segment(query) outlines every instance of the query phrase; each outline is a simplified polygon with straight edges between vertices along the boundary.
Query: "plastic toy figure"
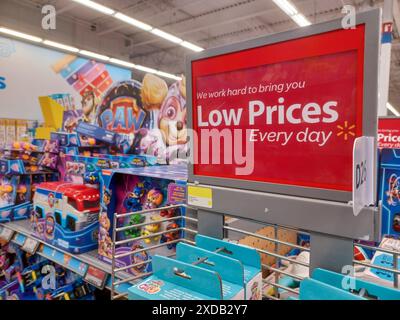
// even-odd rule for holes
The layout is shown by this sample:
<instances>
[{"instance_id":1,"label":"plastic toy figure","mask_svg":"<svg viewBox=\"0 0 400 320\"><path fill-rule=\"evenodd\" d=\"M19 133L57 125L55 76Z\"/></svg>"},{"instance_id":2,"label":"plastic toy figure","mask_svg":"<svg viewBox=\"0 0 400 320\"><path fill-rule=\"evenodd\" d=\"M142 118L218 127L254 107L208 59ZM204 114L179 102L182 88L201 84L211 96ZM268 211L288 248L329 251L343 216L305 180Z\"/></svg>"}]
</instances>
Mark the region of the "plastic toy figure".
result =
<instances>
[{"instance_id":1,"label":"plastic toy figure","mask_svg":"<svg viewBox=\"0 0 400 320\"><path fill-rule=\"evenodd\" d=\"M130 216L129 221L129 225L134 225L139 224L144 222L145 218L143 215L139 214L134 214ZM141 229L139 228L131 228L133 229L126 230L125 233L126 236L135 238L140 236L141 234Z\"/></svg>"},{"instance_id":2,"label":"plastic toy figure","mask_svg":"<svg viewBox=\"0 0 400 320\"><path fill-rule=\"evenodd\" d=\"M166 243L171 242L175 240L179 239L179 231L174 231L170 232L163 234L161 238L160 243ZM180 228L178 227L180 226L176 223L175 222L168 224L166 228L167 231ZM175 247L176 247L176 243L172 243L174 244L169 244L168 243L167 248L171 250Z\"/></svg>"},{"instance_id":3,"label":"plastic toy figure","mask_svg":"<svg viewBox=\"0 0 400 320\"><path fill-rule=\"evenodd\" d=\"M176 216L177 208L171 208L169 209L165 209L160 211L160 216L164 218L171 218L175 216Z\"/></svg>"},{"instance_id":4,"label":"plastic toy figure","mask_svg":"<svg viewBox=\"0 0 400 320\"><path fill-rule=\"evenodd\" d=\"M98 172L86 172L83 177L84 183L89 184L99 184L100 180L99 181L99 176Z\"/></svg>"},{"instance_id":5,"label":"plastic toy figure","mask_svg":"<svg viewBox=\"0 0 400 320\"><path fill-rule=\"evenodd\" d=\"M160 223L152 223L154 224L146 225L142 231L142 235L144 236L148 236L159 231L160 229ZM153 237L149 237L142 240L147 244L149 244L152 242L156 242L160 240L160 236L157 236ZM154 216L153 215L150 219L154 221L160 220L160 217Z\"/></svg>"},{"instance_id":6,"label":"plastic toy figure","mask_svg":"<svg viewBox=\"0 0 400 320\"><path fill-rule=\"evenodd\" d=\"M157 189L151 189L147 194L145 203L144 205L144 209L152 209L156 208L160 206L163 200L163 195L161 191Z\"/></svg>"},{"instance_id":7,"label":"plastic toy figure","mask_svg":"<svg viewBox=\"0 0 400 320\"><path fill-rule=\"evenodd\" d=\"M142 205L141 201L143 196L144 196L145 190L144 185L140 183L138 183L134 188L132 192L130 192L124 202L124 205L128 212L132 212L139 211L142 209Z\"/></svg>"}]
</instances>

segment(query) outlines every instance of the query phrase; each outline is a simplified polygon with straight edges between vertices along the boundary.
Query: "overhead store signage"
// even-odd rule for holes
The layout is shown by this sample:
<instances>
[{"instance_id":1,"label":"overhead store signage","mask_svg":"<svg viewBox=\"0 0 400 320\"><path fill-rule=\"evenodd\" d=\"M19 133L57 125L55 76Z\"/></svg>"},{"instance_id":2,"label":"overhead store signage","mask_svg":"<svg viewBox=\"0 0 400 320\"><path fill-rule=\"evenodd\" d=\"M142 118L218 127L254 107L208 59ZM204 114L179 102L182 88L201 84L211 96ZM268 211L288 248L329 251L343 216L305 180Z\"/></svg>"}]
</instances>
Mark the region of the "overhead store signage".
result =
<instances>
[{"instance_id":1,"label":"overhead store signage","mask_svg":"<svg viewBox=\"0 0 400 320\"><path fill-rule=\"evenodd\" d=\"M400 118L380 118L378 122L378 147L381 148L390 148L388 149L400 148Z\"/></svg>"},{"instance_id":2,"label":"overhead store signage","mask_svg":"<svg viewBox=\"0 0 400 320\"><path fill-rule=\"evenodd\" d=\"M366 24L360 24L354 29L338 29L284 41L244 48L222 52L205 54L190 61L192 106L191 119L193 131L192 144L193 179L203 183L232 186L238 181L242 181L239 187L258 190L261 183L283 187L322 189L337 192L345 192L352 196L353 145L356 138L376 132L376 128L365 132L364 105L364 71ZM371 114L377 110L367 109ZM287 191L289 195L297 192Z\"/></svg>"}]
</instances>

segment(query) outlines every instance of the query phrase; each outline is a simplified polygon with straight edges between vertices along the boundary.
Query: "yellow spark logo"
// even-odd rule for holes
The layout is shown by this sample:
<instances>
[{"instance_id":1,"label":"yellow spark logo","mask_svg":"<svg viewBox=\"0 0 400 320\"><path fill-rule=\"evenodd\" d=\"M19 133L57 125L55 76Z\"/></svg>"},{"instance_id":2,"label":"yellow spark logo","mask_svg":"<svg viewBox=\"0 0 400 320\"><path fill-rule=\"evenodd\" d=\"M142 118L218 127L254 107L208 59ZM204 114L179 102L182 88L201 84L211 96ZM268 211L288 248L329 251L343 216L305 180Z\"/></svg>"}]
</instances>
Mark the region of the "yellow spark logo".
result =
<instances>
[{"instance_id":1,"label":"yellow spark logo","mask_svg":"<svg viewBox=\"0 0 400 320\"><path fill-rule=\"evenodd\" d=\"M354 131L353 133L353 128L354 130L356 126L354 124L350 126L348 125L348 121L345 121L343 126L339 125L336 127L340 130L337 134L338 138L339 136L343 136L345 141L349 140L348 139L349 134L350 135L354 137L355 135Z\"/></svg>"}]
</instances>

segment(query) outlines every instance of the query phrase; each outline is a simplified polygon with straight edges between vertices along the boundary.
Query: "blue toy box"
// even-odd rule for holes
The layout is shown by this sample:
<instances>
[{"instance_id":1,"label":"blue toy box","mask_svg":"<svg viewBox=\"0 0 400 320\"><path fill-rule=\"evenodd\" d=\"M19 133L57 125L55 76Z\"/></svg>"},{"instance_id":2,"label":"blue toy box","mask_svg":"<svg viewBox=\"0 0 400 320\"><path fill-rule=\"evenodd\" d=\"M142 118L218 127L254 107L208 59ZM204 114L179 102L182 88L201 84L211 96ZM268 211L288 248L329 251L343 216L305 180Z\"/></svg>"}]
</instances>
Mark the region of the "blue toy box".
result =
<instances>
[{"instance_id":1,"label":"blue toy box","mask_svg":"<svg viewBox=\"0 0 400 320\"><path fill-rule=\"evenodd\" d=\"M116 247L116 254L126 254L123 258L116 259L116 268L122 268L137 263L149 260L154 254L167 255L174 253L176 241L183 235L180 228L184 226L184 219L171 219L165 222L157 223L157 221L169 218L178 217L184 214L183 208L170 209L161 211L156 209L170 205L185 203L186 199L187 167L180 165L173 165L169 166L150 166L124 169L102 170L101 191L102 193L99 236L99 257L104 261L110 263L112 258L111 245L111 240L113 225L114 213L133 213L117 221L119 227L151 222L155 223L117 233L117 240L128 240L122 245ZM126 270L136 276L151 271L151 263L146 263ZM135 214L136 211L155 209L144 214ZM160 235L150 236L154 233L158 233L169 230L173 231ZM157 249L145 250L156 245L160 245ZM139 241L134 239L140 237Z\"/></svg>"},{"instance_id":2,"label":"blue toy box","mask_svg":"<svg viewBox=\"0 0 400 320\"><path fill-rule=\"evenodd\" d=\"M253 248L241 245L234 244L227 241L217 239L197 234L195 240L198 247L221 254L240 261L243 265L244 269L245 295L245 300L261 300L262 296L261 292L262 288L261 258L259 253Z\"/></svg>"},{"instance_id":3,"label":"blue toy box","mask_svg":"<svg viewBox=\"0 0 400 320\"><path fill-rule=\"evenodd\" d=\"M242 263L238 260L227 257L226 256L183 243L178 243L176 251L176 260L191 264L218 273L221 279L223 292L223 300L245 300L244 285L244 268Z\"/></svg>"},{"instance_id":4,"label":"blue toy box","mask_svg":"<svg viewBox=\"0 0 400 320\"><path fill-rule=\"evenodd\" d=\"M179 261L156 255L153 258L154 272L151 276L128 289L128 298L131 300L222 300L222 285L220 277L215 271L212 271Z\"/></svg>"}]
</instances>

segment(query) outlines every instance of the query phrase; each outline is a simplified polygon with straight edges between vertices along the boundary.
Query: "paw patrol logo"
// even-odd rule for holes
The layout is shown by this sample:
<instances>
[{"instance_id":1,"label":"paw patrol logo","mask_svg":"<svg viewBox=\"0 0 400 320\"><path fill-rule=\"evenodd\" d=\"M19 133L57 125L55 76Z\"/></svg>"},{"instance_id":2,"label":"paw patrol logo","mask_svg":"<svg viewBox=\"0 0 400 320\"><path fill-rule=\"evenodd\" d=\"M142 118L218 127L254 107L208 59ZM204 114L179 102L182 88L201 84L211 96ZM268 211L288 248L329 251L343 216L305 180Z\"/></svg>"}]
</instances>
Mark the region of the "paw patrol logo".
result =
<instances>
[{"instance_id":1,"label":"paw patrol logo","mask_svg":"<svg viewBox=\"0 0 400 320\"><path fill-rule=\"evenodd\" d=\"M98 122L102 128L122 134L128 134L133 133L140 129L143 125L146 117L146 112L143 110L140 92L141 88L141 83L134 81L122 81L124 82L117 83L105 96L99 109Z\"/></svg>"},{"instance_id":2,"label":"paw patrol logo","mask_svg":"<svg viewBox=\"0 0 400 320\"><path fill-rule=\"evenodd\" d=\"M101 115L102 122L106 129L115 132L129 134L127 133L132 133L140 129L144 121L146 114L143 109L137 106L135 100L132 98L118 98L110 103L110 108Z\"/></svg>"},{"instance_id":3,"label":"paw patrol logo","mask_svg":"<svg viewBox=\"0 0 400 320\"><path fill-rule=\"evenodd\" d=\"M51 209L55 204L55 200L56 201L55 197L53 193L50 193L48 196L48 203Z\"/></svg>"}]
</instances>

